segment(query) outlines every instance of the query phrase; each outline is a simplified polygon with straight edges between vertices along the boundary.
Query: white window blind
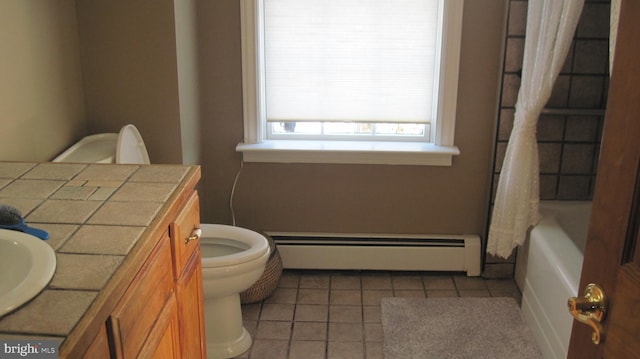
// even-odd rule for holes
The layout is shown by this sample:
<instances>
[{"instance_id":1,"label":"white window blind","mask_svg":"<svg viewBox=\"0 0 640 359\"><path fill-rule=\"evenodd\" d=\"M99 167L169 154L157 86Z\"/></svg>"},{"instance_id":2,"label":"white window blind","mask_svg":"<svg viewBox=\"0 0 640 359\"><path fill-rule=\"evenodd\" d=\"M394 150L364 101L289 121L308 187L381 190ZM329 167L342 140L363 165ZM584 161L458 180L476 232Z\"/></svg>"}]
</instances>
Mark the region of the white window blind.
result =
<instances>
[{"instance_id":1,"label":"white window blind","mask_svg":"<svg viewBox=\"0 0 640 359\"><path fill-rule=\"evenodd\" d=\"M343 122L430 123L434 117L437 77L436 60L439 32L439 0L264 0L265 105L267 122L306 121Z\"/></svg>"}]
</instances>

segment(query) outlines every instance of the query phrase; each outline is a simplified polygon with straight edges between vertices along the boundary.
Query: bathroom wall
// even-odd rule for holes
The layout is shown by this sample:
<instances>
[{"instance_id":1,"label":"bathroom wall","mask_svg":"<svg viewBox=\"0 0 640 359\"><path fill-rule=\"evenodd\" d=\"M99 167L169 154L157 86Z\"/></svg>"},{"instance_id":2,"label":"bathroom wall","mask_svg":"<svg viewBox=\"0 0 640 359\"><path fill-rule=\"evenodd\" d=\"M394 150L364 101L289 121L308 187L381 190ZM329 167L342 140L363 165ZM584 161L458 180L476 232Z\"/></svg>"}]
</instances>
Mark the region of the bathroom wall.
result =
<instances>
[{"instance_id":1,"label":"bathroom wall","mask_svg":"<svg viewBox=\"0 0 640 359\"><path fill-rule=\"evenodd\" d=\"M48 161L52 159L74 141L82 137L86 132L79 56L75 6L73 0L42 1L38 0L1 0L0 5L0 82L0 160Z\"/></svg>"},{"instance_id":2,"label":"bathroom wall","mask_svg":"<svg viewBox=\"0 0 640 359\"><path fill-rule=\"evenodd\" d=\"M543 114L539 119L537 133L540 163L540 196L542 200L590 200L593 194L601 134L609 82L608 76L609 0L586 0L571 48L546 107L551 111L556 110L555 114ZM528 1L510 0L506 38L505 57L502 79L503 84L500 107L498 131L496 137L496 157L492 186L495 193L507 144L513 123L514 109L520 83ZM509 276L513 270L514 255L505 261L494 258L487 258L486 272L491 276Z\"/></svg>"},{"instance_id":3,"label":"bathroom wall","mask_svg":"<svg viewBox=\"0 0 640 359\"><path fill-rule=\"evenodd\" d=\"M174 6L174 0L76 0L81 61L86 108L86 119L89 133L116 132L125 124L132 123L139 129L146 143L151 161L155 163L182 163L181 128L176 32Z\"/></svg>"},{"instance_id":4,"label":"bathroom wall","mask_svg":"<svg viewBox=\"0 0 640 359\"><path fill-rule=\"evenodd\" d=\"M475 0L465 2L456 135L456 142L462 154L455 158L451 167L360 165L292 164L245 163L239 176L233 200L233 214L229 205L234 179L241 166L241 155L235 151L235 145L243 139L239 2L235 0L199 1L198 13L200 53L203 130L203 174L202 219L207 222L230 223L235 213L236 224L257 230L325 232L483 234L486 228L489 198L493 139L497 114L507 1Z\"/></svg>"},{"instance_id":5,"label":"bathroom wall","mask_svg":"<svg viewBox=\"0 0 640 359\"><path fill-rule=\"evenodd\" d=\"M46 142L52 140L50 135L59 129L65 134L51 154L27 159L46 161L86 134L117 131L123 124L134 123L142 132L154 163L181 162L199 155L203 176L200 186L203 222L233 223L257 230L338 232L485 234L490 200L494 136L499 107L507 0L477 0L465 2L456 133L456 144L462 151L450 167L361 165L283 164L245 163L238 178L231 209L230 201L234 180L241 167L241 156L234 148L243 138L239 1L235 0L194 0L197 28L197 48L180 42L190 40L188 24L176 23L193 17L193 11L179 7L177 0L78 0L54 3L58 5L46 12L49 18L75 29L74 10L77 14L77 37L70 28L64 41L75 41L75 45L63 43L50 49L42 42L41 51L23 56L41 59L54 57L61 48L76 57L65 60L65 78L52 81L56 86L56 94L72 91L64 100L78 106L65 106L67 113L55 116L78 125L65 127L51 118L42 118L15 137L33 147L30 132L48 128ZM16 0L9 3L25 11L25 16L15 27L28 25L38 28L26 14L26 3L42 5L51 2ZM31 82L48 83L53 74L60 76L59 70L33 76ZM24 38L6 48L17 51L34 41L30 38ZM9 114L25 122L31 107L24 105L21 113ZM191 138L192 145L201 142L201 151L185 150L185 142ZM27 69L23 75L12 79L10 87L20 87L22 78L29 78ZM17 11L2 3L2 15ZM19 100L34 98L30 91L21 93ZM190 91L200 100L180 98ZM183 79L190 82L188 92L181 88ZM64 14L55 14L65 8L64 3L69 7ZM39 96L37 108L46 101ZM194 106L185 112L182 106ZM182 58L185 47L189 53ZM197 126L202 136L197 138ZM11 107L3 105L1 111Z\"/></svg>"}]
</instances>

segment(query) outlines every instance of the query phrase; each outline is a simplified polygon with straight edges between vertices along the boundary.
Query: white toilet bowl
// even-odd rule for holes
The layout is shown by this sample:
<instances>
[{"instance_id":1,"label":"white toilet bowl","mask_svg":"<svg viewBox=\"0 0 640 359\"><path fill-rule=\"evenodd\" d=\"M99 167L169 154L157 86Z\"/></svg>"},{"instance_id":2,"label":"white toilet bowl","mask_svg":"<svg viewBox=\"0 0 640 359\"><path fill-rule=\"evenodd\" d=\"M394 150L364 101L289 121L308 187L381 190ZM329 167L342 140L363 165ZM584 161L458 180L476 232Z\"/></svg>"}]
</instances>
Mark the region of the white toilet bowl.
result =
<instances>
[{"instance_id":1,"label":"white toilet bowl","mask_svg":"<svg viewBox=\"0 0 640 359\"><path fill-rule=\"evenodd\" d=\"M270 252L268 241L265 237L251 230L227 225L201 224L202 232L201 241L205 320L208 358L230 358L240 355L250 348L252 340L247 330L243 327L240 300L240 293L249 288L258 280L264 271Z\"/></svg>"}]
</instances>

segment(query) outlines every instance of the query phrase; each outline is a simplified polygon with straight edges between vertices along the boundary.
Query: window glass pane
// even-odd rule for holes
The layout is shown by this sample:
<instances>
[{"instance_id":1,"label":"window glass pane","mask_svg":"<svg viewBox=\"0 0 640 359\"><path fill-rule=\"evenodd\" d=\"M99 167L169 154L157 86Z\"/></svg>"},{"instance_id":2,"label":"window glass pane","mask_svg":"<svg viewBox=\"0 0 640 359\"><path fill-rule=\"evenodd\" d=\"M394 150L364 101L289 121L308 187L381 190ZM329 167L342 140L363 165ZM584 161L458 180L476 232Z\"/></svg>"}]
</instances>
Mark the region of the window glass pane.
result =
<instances>
[{"instance_id":1,"label":"window glass pane","mask_svg":"<svg viewBox=\"0 0 640 359\"><path fill-rule=\"evenodd\" d=\"M314 135L322 135L322 122L276 122L268 124L271 131L268 135L276 134L291 134Z\"/></svg>"},{"instance_id":2,"label":"window glass pane","mask_svg":"<svg viewBox=\"0 0 640 359\"><path fill-rule=\"evenodd\" d=\"M396 135L403 136L401 135L422 136L425 134L425 124L405 123L375 123L375 131L376 135Z\"/></svg>"},{"instance_id":3,"label":"window glass pane","mask_svg":"<svg viewBox=\"0 0 640 359\"><path fill-rule=\"evenodd\" d=\"M371 124L365 123L357 123L333 122L329 122L324 124L324 134L328 135L341 134L355 134L353 135L362 134L372 134L372 128Z\"/></svg>"},{"instance_id":4,"label":"window glass pane","mask_svg":"<svg viewBox=\"0 0 640 359\"><path fill-rule=\"evenodd\" d=\"M271 122L268 126L268 138L283 138L297 136L301 139L321 139L327 137L344 138L346 136L354 136L354 139L378 139L381 137L395 138L404 137L410 137L413 139L423 139L428 135L429 125L417 123L367 123L345 122Z\"/></svg>"}]
</instances>

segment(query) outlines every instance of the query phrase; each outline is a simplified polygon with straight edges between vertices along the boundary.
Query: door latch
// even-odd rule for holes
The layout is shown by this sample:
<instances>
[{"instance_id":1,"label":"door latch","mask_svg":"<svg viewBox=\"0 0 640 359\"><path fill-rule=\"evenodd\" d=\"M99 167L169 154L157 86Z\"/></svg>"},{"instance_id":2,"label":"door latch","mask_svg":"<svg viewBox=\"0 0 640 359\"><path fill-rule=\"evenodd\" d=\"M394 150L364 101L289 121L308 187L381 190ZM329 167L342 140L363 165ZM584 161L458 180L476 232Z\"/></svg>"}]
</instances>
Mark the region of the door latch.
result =
<instances>
[{"instance_id":1,"label":"door latch","mask_svg":"<svg viewBox=\"0 0 640 359\"><path fill-rule=\"evenodd\" d=\"M607 302L605 294L601 286L591 283L586 286L584 292L583 297L573 297L568 299L568 308L573 317L580 322L588 325L593 329L592 340L594 344L598 344L604 339L604 331L602 323L606 316L607 308Z\"/></svg>"}]
</instances>

